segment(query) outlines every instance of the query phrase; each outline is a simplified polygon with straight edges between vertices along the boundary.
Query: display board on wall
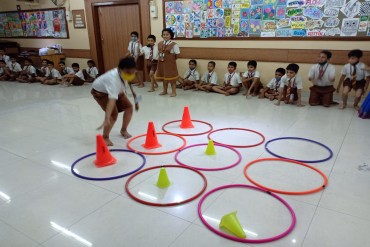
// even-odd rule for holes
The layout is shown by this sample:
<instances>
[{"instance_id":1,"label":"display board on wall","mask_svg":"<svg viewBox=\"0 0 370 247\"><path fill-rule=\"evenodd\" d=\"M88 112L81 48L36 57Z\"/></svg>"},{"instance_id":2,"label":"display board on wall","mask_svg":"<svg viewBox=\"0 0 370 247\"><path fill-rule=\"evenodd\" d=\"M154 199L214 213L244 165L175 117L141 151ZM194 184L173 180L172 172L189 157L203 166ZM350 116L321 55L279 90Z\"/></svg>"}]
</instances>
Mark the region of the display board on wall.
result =
<instances>
[{"instance_id":1,"label":"display board on wall","mask_svg":"<svg viewBox=\"0 0 370 247\"><path fill-rule=\"evenodd\" d=\"M260 39L264 38L271 39L281 38L286 39L317 39L370 40L370 0L199 0L173 1L165 0L163 4L164 26L172 29L178 39L230 39L253 38Z\"/></svg>"},{"instance_id":2,"label":"display board on wall","mask_svg":"<svg viewBox=\"0 0 370 247\"><path fill-rule=\"evenodd\" d=\"M59 8L57 9L46 9L30 10L22 11L4 12L0 12L0 37L19 38L69 38L68 30L68 26L66 21L65 8Z\"/></svg>"}]
</instances>

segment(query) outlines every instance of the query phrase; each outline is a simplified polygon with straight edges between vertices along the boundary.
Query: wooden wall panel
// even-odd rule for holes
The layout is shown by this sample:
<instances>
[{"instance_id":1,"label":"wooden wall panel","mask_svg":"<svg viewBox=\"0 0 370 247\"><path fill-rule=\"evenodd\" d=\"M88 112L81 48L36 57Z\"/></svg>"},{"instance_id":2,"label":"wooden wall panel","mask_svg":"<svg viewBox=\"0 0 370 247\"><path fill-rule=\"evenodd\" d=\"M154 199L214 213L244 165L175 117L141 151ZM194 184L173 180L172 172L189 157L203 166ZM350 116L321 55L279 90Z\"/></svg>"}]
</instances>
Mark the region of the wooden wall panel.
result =
<instances>
[{"instance_id":1,"label":"wooden wall panel","mask_svg":"<svg viewBox=\"0 0 370 247\"><path fill-rule=\"evenodd\" d=\"M91 50L85 49L63 49L63 53L66 57L75 58L82 58L89 59L91 58L90 51ZM21 52L26 51L32 50L37 51L39 50L39 48L31 47L21 47Z\"/></svg>"}]
</instances>

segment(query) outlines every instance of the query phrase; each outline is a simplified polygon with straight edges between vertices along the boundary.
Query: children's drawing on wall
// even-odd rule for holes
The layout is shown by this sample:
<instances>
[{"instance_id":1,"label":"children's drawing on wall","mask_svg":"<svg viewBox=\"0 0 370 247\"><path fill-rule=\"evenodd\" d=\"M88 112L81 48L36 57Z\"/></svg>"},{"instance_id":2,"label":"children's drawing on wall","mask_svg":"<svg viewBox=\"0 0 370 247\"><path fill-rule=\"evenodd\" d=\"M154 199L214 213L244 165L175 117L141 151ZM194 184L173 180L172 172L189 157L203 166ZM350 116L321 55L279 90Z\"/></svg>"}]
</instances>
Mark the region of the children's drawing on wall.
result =
<instances>
[{"instance_id":1,"label":"children's drawing on wall","mask_svg":"<svg viewBox=\"0 0 370 247\"><path fill-rule=\"evenodd\" d=\"M165 1L164 6L164 18L166 27L170 27L179 38L195 38L250 37L313 37L330 36L328 37L361 36L366 37L369 32L370 0L187 0L183 1ZM46 25L56 25L51 17L51 23ZM6 29L0 26L0 31ZM63 30L62 23L59 29Z\"/></svg>"}]
</instances>

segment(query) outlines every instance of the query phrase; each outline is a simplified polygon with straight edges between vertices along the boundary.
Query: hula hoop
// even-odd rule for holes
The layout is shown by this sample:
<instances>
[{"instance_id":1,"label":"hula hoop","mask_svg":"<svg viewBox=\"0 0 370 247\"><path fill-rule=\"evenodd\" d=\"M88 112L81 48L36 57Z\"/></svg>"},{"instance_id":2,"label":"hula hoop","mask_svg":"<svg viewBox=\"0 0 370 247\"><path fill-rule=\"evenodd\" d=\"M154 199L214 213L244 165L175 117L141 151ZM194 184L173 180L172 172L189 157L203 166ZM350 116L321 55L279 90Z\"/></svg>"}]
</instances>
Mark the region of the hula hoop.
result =
<instances>
[{"instance_id":1,"label":"hula hoop","mask_svg":"<svg viewBox=\"0 0 370 247\"><path fill-rule=\"evenodd\" d=\"M197 167L186 165L186 164L179 161L178 156L181 152L187 149L193 147L202 146L206 146L209 144L194 144L196 145L191 145L184 148L178 151L175 155L175 161L179 164L186 167L190 167L197 170L210 171L215 171L228 169L233 167L239 164L242 158L241 154L235 149L229 146L219 144L215 144L215 146L218 146L226 148L231 150L237 154L238 158L238 160L234 163L230 165L225 167L215 168L205 168Z\"/></svg>"},{"instance_id":2,"label":"hula hoop","mask_svg":"<svg viewBox=\"0 0 370 247\"><path fill-rule=\"evenodd\" d=\"M284 200L280 197L270 192L257 187L241 184L234 184L228 185L218 187L206 193L200 200L198 206L198 214L201 220L206 227L218 235L231 240L244 243L265 243L274 241L282 238L289 234L293 229L296 223L296 217L294 212L290 205ZM209 195L217 191L224 189L232 188L234 187L239 187L251 189L266 193L271 196L272 196L281 202L289 211L292 217L292 222L288 229L282 233L276 236L268 238L252 240L253 239L244 239L232 236L221 231L211 226L204 218L201 211L201 208L204 201Z\"/></svg>"},{"instance_id":3,"label":"hula hoop","mask_svg":"<svg viewBox=\"0 0 370 247\"><path fill-rule=\"evenodd\" d=\"M128 195L133 199L138 202L146 205L155 206L159 206L163 207L168 206L176 206L184 204L193 200L200 196L205 190L207 186L207 180L205 176L200 172L196 170L189 167L184 167L176 165L164 165L162 166L156 166L144 169L134 174L130 177L128 179L125 186L125 189ZM140 199L132 194L129 188L129 184L133 178L134 178L138 175L147 171L155 169L162 168L162 167L169 168L167 167L186 169L194 172L201 176L204 182L204 185L200 192L199 192L195 195L189 198L179 202L161 203L156 203L150 202Z\"/></svg>"},{"instance_id":4,"label":"hula hoop","mask_svg":"<svg viewBox=\"0 0 370 247\"><path fill-rule=\"evenodd\" d=\"M297 161L305 163L317 163L326 161L332 158L333 154L332 150L330 148L323 144L319 142L312 140L304 138L296 137L282 137L278 138L272 139L265 143L265 148L267 152L276 157L284 159L288 159ZM319 160L303 160L293 159L278 155L268 149L268 145L272 142L280 140L285 140L283 139L301 140L311 142L316 144L324 148L329 152L329 156L327 158Z\"/></svg>"},{"instance_id":5,"label":"hula hoop","mask_svg":"<svg viewBox=\"0 0 370 247\"><path fill-rule=\"evenodd\" d=\"M214 130L209 133L207 137L209 138L207 139L211 139L213 140L215 144L219 144L229 146L236 148L248 148L257 146L261 144L265 141L265 139L264 135L259 132L253 130L242 128L222 128L220 129ZM252 132L260 136L263 139L259 143L250 145L233 145L222 143L216 141L212 138L211 137L212 134L219 131L223 131L224 130L240 130L245 131Z\"/></svg>"},{"instance_id":6,"label":"hula hoop","mask_svg":"<svg viewBox=\"0 0 370 247\"><path fill-rule=\"evenodd\" d=\"M169 133L184 136L193 136L206 134L211 131L213 130L213 126L209 123L203 121L197 120L192 120L192 122L195 122L202 123L209 126L211 128L208 130L203 132L197 133L186 134L176 133L168 131L167 131L165 127L170 124L178 122L180 122L183 120L176 120L165 123L162 127L162 129L165 133Z\"/></svg>"},{"instance_id":7,"label":"hula hoop","mask_svg":"<svg viewBox=\"0 0 370 247\"><path fill-rule=\"evenodd\" d=\"M298 161L278 158L261 158L263 159L258 159L253 161L246 165L243 171L243 172L245 176L250 182L259 187L265 190L282 194L295 195L302 195L314 193L319 191L323 189L327 186L328 182L328 178L327 177L323 172L316 168ZM266 186L260 184L255 181L248 175L247 170L248 168L254 164L259 162L263 162L264 161L283 161L291 163L294 163L299 165L304 166L315 171L321 175L324 181L322 186L310 190L304 191L286 191L270 188Z\"/></svg>"},{"instance_id":8,"label":"hula hoop","mask_svg":"<svg viewBox=\"0 0 370 247\"><path fill-rule=\"evenodd\" d=\"M158 133L155 134L159 135L171 135L179 138L183 141L183 145L178 148L167 151L161 152L150 152L137 150L131 147L131 143L135 140L144 136L146 136L146 134L144 134L134 137L127 142L127 148L131 150L142 154L153 155L159 155L166 154L170 153L175 152L183 148L186 144L186 140L184 137L177 135L169 133L165 133L162 132Z\"/></svg>"},{"instance_id":9,"label":"hula hoop","mask_svg":"<svg viewBox=\"0 0 370 247\"><path fill-rule=\"evenodd\" d=\"M110 152L125 152L134 153L138 155L143 159L143 163L136 169L130 172L120 175L110 177L102 178L97 178L85 176L79 174L74 171L74 167L81 161L87 158L96 154L95 152L84 156L78 159L72 164L71 169L72 174L78 177L83 179L97 181L112 180L124 177L132 174L138 171L145 165L146 161L146 160L145 156L141 154L134 151L122 149L110 149Z\"/></svg>"}]
</instances>

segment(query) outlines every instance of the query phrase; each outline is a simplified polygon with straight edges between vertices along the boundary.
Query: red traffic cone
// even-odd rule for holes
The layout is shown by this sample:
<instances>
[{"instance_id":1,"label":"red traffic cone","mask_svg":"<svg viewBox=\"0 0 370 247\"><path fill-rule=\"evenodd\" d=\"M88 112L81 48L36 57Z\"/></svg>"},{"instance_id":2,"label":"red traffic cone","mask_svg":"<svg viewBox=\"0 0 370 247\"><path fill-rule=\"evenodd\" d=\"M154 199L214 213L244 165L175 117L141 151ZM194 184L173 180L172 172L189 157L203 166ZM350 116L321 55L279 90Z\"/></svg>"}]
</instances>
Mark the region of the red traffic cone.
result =
<instances>
[{"instance_id":1,"label":"red traffic cone","mask_svg":"<svg viewBox=\"0 0 370 247\"><path fill-rule=\"evenodd\" d=\"M188 106L185 106L184 109L183 115L181 123L180 128L194 128L193 124L192 123L189 110Z\"/></svg>"},{"instance_id":2,"label":"red traffic cone","mask_svg":"<svg viewBox=\"0 0 370 247\"><path fill-rule=\"evenodd\" d=\"M96 159L94 162L97 167L103 167L115 164L116 163L116 159L112 156L103 138L99 133L96 137Z\"/></svg>"},{"instance_id":3,"label":"red traffic cone","mask_svg":"<svg viewBox=\"0 0 370 247\"><path fill-rule=\"evenodd\" d=\"M158 141L155 129L153 122L149 122L147 131L145 144L142 144L143 147L147 149L152 149L157 148L162 146Z\"/></svg>"}]
</instances>

